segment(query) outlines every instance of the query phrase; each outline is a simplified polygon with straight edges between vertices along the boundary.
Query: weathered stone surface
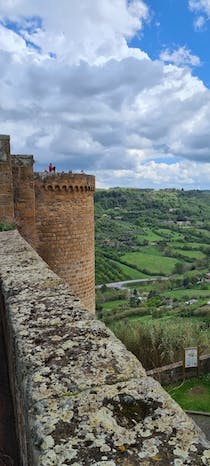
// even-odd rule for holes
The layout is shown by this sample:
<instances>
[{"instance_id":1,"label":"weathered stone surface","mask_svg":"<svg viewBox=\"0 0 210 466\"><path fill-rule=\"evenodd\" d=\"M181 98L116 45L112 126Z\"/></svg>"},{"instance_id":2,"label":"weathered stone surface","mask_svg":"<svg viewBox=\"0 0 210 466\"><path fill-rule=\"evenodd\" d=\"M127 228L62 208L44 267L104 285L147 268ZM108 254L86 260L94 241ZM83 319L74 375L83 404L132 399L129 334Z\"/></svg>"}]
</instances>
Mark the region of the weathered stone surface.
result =
<instances>
[{"instance_id":1,"label":"weathered stone surface","mask_svg":"<svg viewBox=\"0 0 210 466\"><path fill-rule=\"evenodd\" d=\"M73 296L70 290L48 267L44 262L20 236L17 232L0 233L0 271L2 295L4 299L4 323L7 340L11 374L21 447L22 462L24 466L93 466L125 466L150 465L173 466L190 465L198 466L210 464L210 452L207 441L193 422L164 391L158 383L146 375L140 363L124 347L103 324L93 319L89 313L83 309L78 299Z\"/></svg>"}]
</instances>

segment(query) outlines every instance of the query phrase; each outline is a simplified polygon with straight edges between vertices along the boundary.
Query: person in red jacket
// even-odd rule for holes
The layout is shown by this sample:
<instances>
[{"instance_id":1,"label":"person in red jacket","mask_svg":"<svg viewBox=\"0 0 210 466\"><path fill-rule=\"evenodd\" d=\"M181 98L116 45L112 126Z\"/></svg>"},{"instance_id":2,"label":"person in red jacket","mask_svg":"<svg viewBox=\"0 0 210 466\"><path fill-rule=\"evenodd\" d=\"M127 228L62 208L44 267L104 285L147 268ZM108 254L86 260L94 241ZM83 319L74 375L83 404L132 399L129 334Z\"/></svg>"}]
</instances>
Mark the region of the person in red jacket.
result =
<instances>
[{"instance_id":1,"label":"person in red jacket","mask_svg":"<svg viewBox=\"0 0 210 466\"><path fill-rule=\"evenodd\" d=\"M48 168L50 173L53 171L53 167L52 163L50 163Z\"/></svg>"}]
</instances>

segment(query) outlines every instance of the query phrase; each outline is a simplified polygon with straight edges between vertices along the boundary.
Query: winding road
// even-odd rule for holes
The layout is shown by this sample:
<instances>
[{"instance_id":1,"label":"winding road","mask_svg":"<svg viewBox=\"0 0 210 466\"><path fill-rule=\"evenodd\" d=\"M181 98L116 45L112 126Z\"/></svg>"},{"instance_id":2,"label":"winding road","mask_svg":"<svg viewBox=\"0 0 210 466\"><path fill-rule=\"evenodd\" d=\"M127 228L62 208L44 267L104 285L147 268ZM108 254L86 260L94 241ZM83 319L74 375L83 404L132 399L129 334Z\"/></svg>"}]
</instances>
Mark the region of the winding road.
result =
<instances>
[{"instance_id":1,"label":"winding road","mask_svg":"<svg viewBox=\"0 0 210 466\"><path fill-rule=\"evenodd\" d=\"M114 288L123 289L124 287L124 285L147 282L164 281L168 280L171 278L169 277L155 277L151 278L147 278L131 280L121 281L117 282L107 283L105 285L106 286L109 288ZM96 285L95 289L99 289L104 286L104 283L103 285Z\"/></svg>"}]
</instances>

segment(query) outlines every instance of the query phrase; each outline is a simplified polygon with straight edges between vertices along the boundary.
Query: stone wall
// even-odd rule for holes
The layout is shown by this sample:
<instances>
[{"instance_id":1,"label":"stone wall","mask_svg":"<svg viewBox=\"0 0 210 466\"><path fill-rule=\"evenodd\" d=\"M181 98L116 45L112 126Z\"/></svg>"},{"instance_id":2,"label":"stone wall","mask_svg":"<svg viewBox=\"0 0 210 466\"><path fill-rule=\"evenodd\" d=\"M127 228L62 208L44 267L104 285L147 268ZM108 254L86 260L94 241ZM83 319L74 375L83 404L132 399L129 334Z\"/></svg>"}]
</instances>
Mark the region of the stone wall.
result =
<instances>
[{"instance_id":1,"label":"stone wall","mask_svg":"<svg viewBox=\"0 0 210 466\"><path fill-rule=\"evenodd\" d=\"M0 136L0 222L4 222L13 223L14 221L14 214L13 193L13 185L11 173L11 169L10 146L10 137L5 135Z\"/></svg>"},{"instance_id":2,"label":"stone wall","mask_svg":"<svg viewBox=\"0 0 210 466\"><path fill-rule=\"evenodd\" d=\"M81 299L83 306L95 314L95 266L94 243L94 203L95 177L82 173L78 174L68 173L54 174L50 175L45 173L41 175L33 173L33 155L10 155L10 136L0 135L0 222L15 223L20 233L38 252L56 273L69 283L73 292Z\"/></svg>"},{"instance_id":3,"label":"stone wall","mask_svg":"<svg viewBox=\"0 0 210 466\"><path fill-rule=\"evenodd\" d=\"M35 215L35 196L34 185L33 162L33 156L28 155L20 155L14 156L14 154L11 158L12 165L14 205L14 212L16 224L19 231L24 238L34 247L36 247L36 238Z\"/></svg>"},{"instance_id":4,"label":"stone wall","mask_svg":"<svg viewBox=\"0 0 210 466\"><path fill-rule=\"evenodd\" d=\"M103 324L93 319L90 313L83 310L78 299L73 296L70 290L23 239L16 231L0 233L0 266L2 310L7 347L11 383L15 407L21 454L21 466L147 466L151 465L168 466L180 466L185 465L198 466L210 464L210 455L209 444L194 423L169 396L154 379L147 376L140 363L125 348Z\"/></svg>"},{"instance_id":5,"label":"stone wall","mask_svg":"<svg viewBox=\"0 0 210 466\"><path fill-rule=\"evenodd\" d=\"M94 244L94 201L93 197L95 188L95 177L83 174L70 174L63 174L49 175L44 177L36 176L35 183L36 213L36 225L38 237L38 253L60 277L67 281L75 295L80 297L83 305L94 314L95 310L95 267Z\"/></svg>"}]
</instances>

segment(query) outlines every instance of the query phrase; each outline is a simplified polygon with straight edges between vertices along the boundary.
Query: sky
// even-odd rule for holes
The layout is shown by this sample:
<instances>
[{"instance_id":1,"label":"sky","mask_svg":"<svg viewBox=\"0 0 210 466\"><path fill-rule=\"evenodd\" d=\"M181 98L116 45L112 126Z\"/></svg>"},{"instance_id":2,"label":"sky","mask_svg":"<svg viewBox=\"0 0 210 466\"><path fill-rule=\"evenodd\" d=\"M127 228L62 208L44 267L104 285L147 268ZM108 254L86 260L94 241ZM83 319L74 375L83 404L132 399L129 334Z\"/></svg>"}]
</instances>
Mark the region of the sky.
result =
<instances>
[{"instance_id":1,"label":"sky","mask_svg":"<svg viewBox=\"0 0 210 466\"><path fill-rule=\"evenodd\" d=\"M96 176L96 186L100 188L114 187L200 189L210 189L210 0L58 0L0 0L0 133L11 135L11 149L14 154L33 154L35 159L35 171L43 171L51 161L59 171L85 172Z\"/></svg>"}]
</instances>

